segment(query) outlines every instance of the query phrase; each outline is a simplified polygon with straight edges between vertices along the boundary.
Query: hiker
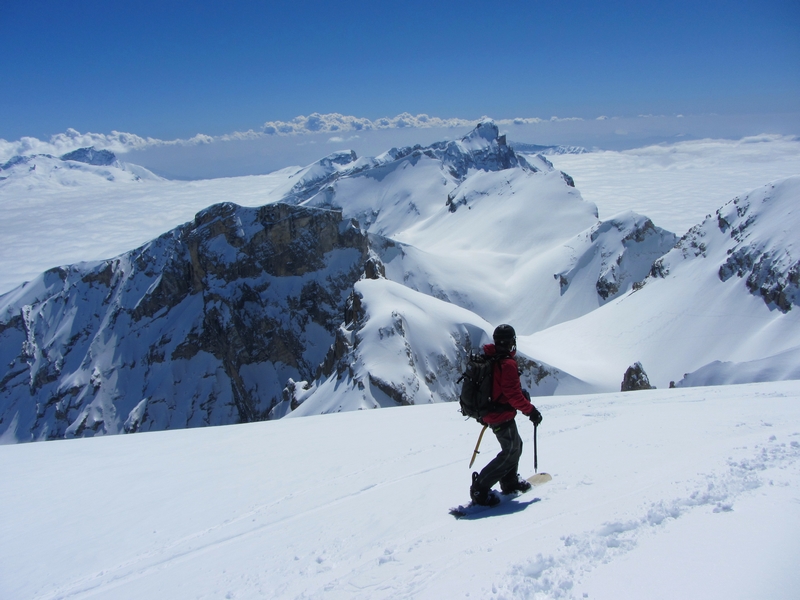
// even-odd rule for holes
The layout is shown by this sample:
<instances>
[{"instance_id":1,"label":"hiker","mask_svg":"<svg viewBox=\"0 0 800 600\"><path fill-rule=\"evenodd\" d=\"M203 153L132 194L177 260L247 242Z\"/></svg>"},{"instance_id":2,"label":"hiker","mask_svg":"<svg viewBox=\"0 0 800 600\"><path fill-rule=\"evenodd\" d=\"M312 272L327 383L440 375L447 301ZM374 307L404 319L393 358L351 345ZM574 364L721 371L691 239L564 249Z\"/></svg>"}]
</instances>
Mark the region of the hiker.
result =
<instances>
[{"instance_id":1,"label":"hiker","mask_svg":"<svg viewBox=\"0 0 800 600\"><path fill-rule=\"evenodd\" d=\"M512 326L504 324L497 327L493 334L494 344L486 344L483 349L486 356L498 356L494 366L492 400L499 406L481 418L482 422L490 427L496 436L501 447L500 453L482 469L480 473L473 472L470 493L472 501L477 504L490 506L499 503L500 499L491 489L493 485L499 482L503 495L518 491L525 492L531 488L531 484L519 476L518 467L523 445L515 421L515 417L518 410L528 417L536 427L542 420L542 415L531 402L528 393L521 388L518 366L515 359L516 351L516 334Z\"/></svg>"}]
</instances>

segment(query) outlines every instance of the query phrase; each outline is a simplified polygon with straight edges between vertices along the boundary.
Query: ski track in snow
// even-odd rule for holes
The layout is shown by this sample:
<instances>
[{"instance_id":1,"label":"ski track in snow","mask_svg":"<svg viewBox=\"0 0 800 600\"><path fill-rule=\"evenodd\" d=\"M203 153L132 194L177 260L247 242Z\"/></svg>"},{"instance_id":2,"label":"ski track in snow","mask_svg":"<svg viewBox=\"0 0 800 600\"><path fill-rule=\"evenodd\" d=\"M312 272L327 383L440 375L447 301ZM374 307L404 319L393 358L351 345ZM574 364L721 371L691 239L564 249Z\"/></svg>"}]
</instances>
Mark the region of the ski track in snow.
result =
<instances>
[{"instance_id":1,"label":"ski track in snow","mask_svg":"<svg viewBox=\"0 0 800 600\"><path fill-rule=\"evenodd\" d=\"M511 598L532 598L542 594L549 598L571 598L580 596L575 588L583 575L623 554L633 551L642 537L656 535L669 526L670 522L698 509L710 509L714 513L731 512L738 497L766 485L789 486L789 480L800 477L800 433L794 433L795 439L788 444L777 442L774 435L764 444L756 446L756 452L748 458L735 460L730 457L725 468L688 482L684 494L674 498L651 503L638 515L631 518L606 522L598 529L562 536L563 548L557 554L539 555L534 559L514 565L501 583L492 585L492 594L499 600Z\"/></svg>"}]
</instances>

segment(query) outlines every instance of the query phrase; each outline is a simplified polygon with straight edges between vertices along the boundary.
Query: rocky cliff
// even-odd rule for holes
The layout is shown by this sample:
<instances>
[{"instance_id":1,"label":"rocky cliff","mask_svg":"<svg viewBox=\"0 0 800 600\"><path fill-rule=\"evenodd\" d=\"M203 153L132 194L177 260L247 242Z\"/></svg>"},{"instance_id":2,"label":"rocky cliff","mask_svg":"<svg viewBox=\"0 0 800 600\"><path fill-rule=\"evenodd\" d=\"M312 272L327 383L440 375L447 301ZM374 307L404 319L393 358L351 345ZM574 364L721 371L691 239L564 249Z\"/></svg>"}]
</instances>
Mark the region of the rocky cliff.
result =
<instances>
[{"instance_id":1,"label":"rocky cliff","mask_svg":"<svg viewBox=\"0 0 800 600\"><path fill-rule=\"evenodd\" d=\"M54 269L0 299L0 428L13 430L19 441L245 422L266 418L289 378L310 379L328 351L344 313L345 302L370 256L368 237L351 221L343 220L340 212L276 204L253 210L222 203L197 214L195 220L135 250L111 260Z\"/></svg>"}]
</instances>

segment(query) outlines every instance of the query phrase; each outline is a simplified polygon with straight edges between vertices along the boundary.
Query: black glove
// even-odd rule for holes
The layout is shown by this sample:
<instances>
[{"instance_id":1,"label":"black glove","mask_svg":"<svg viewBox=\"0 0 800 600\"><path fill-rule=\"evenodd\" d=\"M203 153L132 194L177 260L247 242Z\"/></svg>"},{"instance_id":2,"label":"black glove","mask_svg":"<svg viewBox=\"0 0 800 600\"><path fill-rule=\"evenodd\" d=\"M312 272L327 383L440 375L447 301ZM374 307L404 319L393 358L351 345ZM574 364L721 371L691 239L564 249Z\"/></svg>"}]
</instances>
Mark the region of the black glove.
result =
<instances>
[{"instance_id":1,"label":"black glove","mask_svg":"<svg viewBox=\"0 0 800 600\"><path fill-rule=\"evenodd\" d=\"M530 414L529 412L528 418L533 422L534 426L538 426L542 422L543 418L542 415L535 406Z\"/></svg>"}]
</instances>

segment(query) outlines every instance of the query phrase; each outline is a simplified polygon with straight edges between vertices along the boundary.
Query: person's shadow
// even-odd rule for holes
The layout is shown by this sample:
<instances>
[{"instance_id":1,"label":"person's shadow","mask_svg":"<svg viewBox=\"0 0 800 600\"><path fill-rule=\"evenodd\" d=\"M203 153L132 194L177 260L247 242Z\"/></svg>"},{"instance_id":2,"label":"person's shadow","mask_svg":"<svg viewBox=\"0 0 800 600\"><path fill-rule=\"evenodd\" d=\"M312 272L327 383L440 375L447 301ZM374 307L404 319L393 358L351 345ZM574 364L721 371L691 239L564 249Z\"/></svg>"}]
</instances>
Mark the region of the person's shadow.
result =
<instances>
[{"instance_id":1,"label":"person's shadow","mask_svg":"<svg viewBox=\"0 0 800 600\"><path fill-rule=\"evenodd\" d=\"M541 498L536 497L524 502L513 499L494 507L480 508L473 513L469 513L459 517L459 520L474 520L508 515L520 512L524 510L530 505L541 501Z\"/></svg>"}]
</instances>

